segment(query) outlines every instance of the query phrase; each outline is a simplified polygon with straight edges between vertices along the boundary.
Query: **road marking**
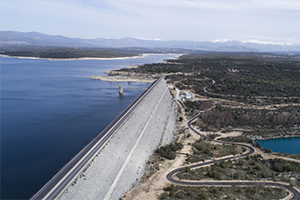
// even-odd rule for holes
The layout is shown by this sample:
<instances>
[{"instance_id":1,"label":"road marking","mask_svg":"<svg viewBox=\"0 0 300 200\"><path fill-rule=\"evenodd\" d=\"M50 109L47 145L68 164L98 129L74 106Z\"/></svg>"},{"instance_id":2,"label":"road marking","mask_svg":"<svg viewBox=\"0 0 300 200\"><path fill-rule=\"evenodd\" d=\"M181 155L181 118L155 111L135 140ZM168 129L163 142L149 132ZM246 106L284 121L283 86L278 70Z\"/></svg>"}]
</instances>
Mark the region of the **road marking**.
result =
<instances>
[{"instance_id":1,"label":"road marking","mask_svg":"<svg viewBox=\"0 0 300 200\"><path fill-rule=\"evenodd\" d=\"M163 94L155 108L152 112L150 116L141 133L135 143L127 157L119 172L115 178L111 186L107 192L104 198L104 200L109 200L112 193L121 177L123 173L131 158L131 157L135 150L145 131L154 114L156 110L160 104L162 100L165 95L165 94L168 89L169 88L166 88Z\"/></svg>"}]
</instances>

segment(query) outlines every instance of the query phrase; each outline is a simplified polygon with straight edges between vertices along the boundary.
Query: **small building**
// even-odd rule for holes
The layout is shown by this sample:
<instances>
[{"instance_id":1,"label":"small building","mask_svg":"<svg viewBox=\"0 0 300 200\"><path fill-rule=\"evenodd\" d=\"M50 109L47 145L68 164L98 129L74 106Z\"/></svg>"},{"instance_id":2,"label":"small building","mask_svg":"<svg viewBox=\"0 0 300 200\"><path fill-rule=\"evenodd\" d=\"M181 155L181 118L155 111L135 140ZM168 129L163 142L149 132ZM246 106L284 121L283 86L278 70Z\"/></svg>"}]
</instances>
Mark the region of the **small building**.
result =
<instances>
[{"instance_id":1,"label":"small building","mask_svg":"<svg viewBox=\"0 0 300 200\"><path fill-rule=\"evenodd\" d=\"M296 183L297 181L295 177L290 177L290 185L292 186L296 186Z\"/></svg>"},{"instance_id":2,"label":"small building","mask_svg":"<svg viewBox=\"0 0 300 200\"><path fill-rule=\"evenodd\" d=\"M184 73L185 76L189 76L193 75L193 73Z\"/></svg>"},{"instance_id":3,"label":"small building","mask_svg":"<svg viewBox=\"0 0 300 200\"><path fill-rule=\"evenodd\" d=\"M194 93L193 95L192 93L185 91L184 90L180 96L181 98L190 99L195 99Z\"/></svg>"}]
</instances>

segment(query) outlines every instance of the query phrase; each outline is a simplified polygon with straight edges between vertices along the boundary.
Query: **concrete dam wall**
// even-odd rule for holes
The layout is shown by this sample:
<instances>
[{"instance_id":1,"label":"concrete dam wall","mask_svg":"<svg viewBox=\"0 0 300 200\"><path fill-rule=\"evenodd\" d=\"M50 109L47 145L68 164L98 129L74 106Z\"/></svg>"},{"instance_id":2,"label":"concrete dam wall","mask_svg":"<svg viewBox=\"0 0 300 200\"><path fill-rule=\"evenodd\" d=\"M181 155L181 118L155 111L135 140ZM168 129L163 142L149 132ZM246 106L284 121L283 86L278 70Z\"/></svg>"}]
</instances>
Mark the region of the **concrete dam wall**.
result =
<instances>
[{"instance_id":1,"label":"concrete dam wall","mask_svg":"<svg viewBox=\"0 0 300 200\"><path fill-rule=\"evenodd\" d=\"M121 127L116 132L113 136L95 157L93 161L90 165L77 179L59 198L60 200L81 199L119 199L122 195L133 187L141 178L144 175L146 163L157 148L161 145L165 145L170 143L175 139L176 133L176 122L177 108L164 79L162 79Z\"/></svg>"}]
</instances>

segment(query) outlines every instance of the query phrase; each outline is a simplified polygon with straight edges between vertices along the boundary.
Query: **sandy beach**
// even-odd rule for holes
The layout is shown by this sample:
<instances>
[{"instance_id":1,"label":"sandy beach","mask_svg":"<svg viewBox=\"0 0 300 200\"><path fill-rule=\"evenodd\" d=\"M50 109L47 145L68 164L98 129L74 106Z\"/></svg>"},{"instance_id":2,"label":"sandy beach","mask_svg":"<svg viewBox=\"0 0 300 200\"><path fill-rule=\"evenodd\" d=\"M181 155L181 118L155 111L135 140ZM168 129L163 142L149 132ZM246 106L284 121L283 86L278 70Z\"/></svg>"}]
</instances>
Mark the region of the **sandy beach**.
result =
<instances>
[{"instance_id":1,"label":"sandy beach","mask_svg":"<svg viewBox=\"0 0 300 200\"><path fill-rule=\"evenodd\" d=\"M142 54L137 56L127 57L121 57L105 58L89 57L73 58L66 58L62 59L54 58L47 58L33 57L29 57L15 56L11 56L0 54L1 57L7 57L23 59L33 59L50 60L60 61L73 60L111 60L126 59L142 57L146 56L148 54Z\"/></svg>"},{"instance_id":2,"label":"sandy beach","mask_svg":"<svg viewBox=\"0 0 300 200\"><path fill-rule=\"evenodd\" d=\"M115 71L118 69L114 69L112 70L107 70L103 72L110 75L106 76L95 76L89 77L92 79L105 81L118 82L132 82L151 83L153 82L157 79L153 77L160 76L157 74L153 76L147 76L140 74L135 74L135 73L128 76L128 72ZM140 66L138 65L128 65L123 67L127 68L136 68ZM163 54L166 55L178 55L175 57L171 59L178 59L182 54L179 55L175 54ZM151 55L161 55L159 54L142 54L142 56ZM162 62L166 62L164 61L159 61ZM115 74L116 75L111 75L111 74Z\"/></svg>"}]
</instances>

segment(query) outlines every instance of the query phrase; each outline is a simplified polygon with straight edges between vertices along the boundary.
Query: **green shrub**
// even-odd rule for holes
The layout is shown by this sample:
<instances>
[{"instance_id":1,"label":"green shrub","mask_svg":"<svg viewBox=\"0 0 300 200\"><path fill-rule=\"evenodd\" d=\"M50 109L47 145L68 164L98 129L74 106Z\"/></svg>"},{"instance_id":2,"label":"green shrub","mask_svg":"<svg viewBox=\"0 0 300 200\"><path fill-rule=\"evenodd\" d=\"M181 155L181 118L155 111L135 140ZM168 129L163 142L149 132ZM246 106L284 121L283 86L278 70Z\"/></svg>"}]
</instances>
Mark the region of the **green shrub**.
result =
<instances>
[{"instance_id":1,"label":"green shrub","mask_svg":"<svg viewBox=\"0 0 300 200\"><path fill-rule=\"evenodd\" d=\"M182 149L183 148L183 144L181 143L173 143L175 144L166 145L168 146L160 147L160 148L156 150L156 154L157 152L160 156L170 160L172 160L176 158L175 152Z\"/></svg>"}]
</instances>

